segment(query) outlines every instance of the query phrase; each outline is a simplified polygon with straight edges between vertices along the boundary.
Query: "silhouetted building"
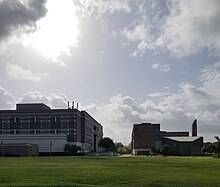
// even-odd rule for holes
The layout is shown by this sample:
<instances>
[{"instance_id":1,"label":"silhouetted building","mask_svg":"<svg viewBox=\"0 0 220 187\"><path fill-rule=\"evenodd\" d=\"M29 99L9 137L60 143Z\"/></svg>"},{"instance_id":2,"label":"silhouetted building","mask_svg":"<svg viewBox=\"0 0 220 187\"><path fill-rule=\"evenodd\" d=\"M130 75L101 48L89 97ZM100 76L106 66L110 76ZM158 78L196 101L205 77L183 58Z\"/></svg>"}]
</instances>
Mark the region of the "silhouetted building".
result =
<instances>
[{"instance_id":1,"label":"silhouetted building","mask_svg":"<svg viewBox=\"0 0 220 187\"><path fill-rule=\"evenodd\" d=\"M188 137L189 136L189 132L172 132L162 131L160 133L162 138L163 137Z\"/></svg>"},{"instance_id":2,"label":"silhouetted building","mask_svg":"<svg viewBox=\"0 0 220 187\"><path fill-rule=\"evenodd\" d=\"M181 153L183 155L193 155L197 154L197 155L201 154L201 150L203 145L203 138L201 137L197 137L197 130L196 119L193 123L192 133L193 137L189 137L189 132L174 132L160 131L160 124L143 123L139 124L134 124L133 127L131 140L131 144L132 154L142 155L144 154L148 154L153 148L154 146L154 149L159 151L163 145L170 145L173 149L174 147L174 154L177 155Z\"/></svg>"},{"instance_id":3,"label":"silhouetted building","mask_svg":"<svg viewBox=\"0 0 220 187\"><path fill-rule=\"evenodd\" d=\"M162 137L162 145L168 145L170 146L172 151L172 155L188 156L197 155L201 155L201 150L203 146L203 137L197 137L194 136L190 137Z\"/></svg>"},{"instance_id":4,"label":"silhouetted building","mask_svg":"<svg viewBox=\"0 0 220 187\"><path fill-rule=\"evenodd\" d=\"M195 119L192 125L192 136L197 136L197 119Z\"/></svg>"},{"instance_id":5,"label":"silhouetted building","mask_svg":"<svg viewBox=\"0 0 220 187\"><path fill-rule=\"evenodd\" d=\"M83 152L98 151L98 141L102 138L103 134L103 129L100 123L99 123L90 115L85 111L80 111L73 106L71 110L68 104L68 109L52 109L48 106L42 103L31 103L29 104L16 104L16 110L0 110L0 139L4 144L13 143L22 143L37 144L39 148L39 152L63 152L66 143L75 145L80 146Z\"/></svg>"}]
</instances>

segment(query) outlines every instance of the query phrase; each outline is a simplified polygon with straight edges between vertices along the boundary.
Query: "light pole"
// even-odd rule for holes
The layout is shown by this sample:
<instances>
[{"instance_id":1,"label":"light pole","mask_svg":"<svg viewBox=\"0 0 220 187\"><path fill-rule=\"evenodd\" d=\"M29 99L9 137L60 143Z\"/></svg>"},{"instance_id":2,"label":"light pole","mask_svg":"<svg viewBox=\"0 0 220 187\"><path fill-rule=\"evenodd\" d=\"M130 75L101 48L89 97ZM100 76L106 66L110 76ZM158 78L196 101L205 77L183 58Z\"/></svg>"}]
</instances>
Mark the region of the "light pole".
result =
<instances>
[{"instance_id":1,"label":"light pole","mask_svg":"<svg viewBox=\"0 0 220 187\"><path fill-rule=\"evenodd\" d=\"M50 155L51 157L51 153L52 141L50 141Z\"/></svg>"}]
</instances>

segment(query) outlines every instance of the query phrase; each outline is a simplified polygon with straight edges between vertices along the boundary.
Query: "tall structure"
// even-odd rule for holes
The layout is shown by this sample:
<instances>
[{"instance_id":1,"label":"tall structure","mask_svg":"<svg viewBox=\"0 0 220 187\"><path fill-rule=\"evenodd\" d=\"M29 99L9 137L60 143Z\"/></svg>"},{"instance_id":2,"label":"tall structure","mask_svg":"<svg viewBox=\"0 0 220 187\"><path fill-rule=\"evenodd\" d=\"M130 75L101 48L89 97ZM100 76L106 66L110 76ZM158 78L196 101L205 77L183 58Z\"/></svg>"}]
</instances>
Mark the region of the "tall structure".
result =
<instances>
[{"instance_id":1,"label":"tall structure","mask_svg":"<svg viewBox=\"0 0 220 187\"><path fill-rule=\"evenodd\" d=\"M48 106L42 103L36 103L16 104L16 110L0 110L0 139L4 144L25 143L33 144L37 144L39 148L39 152L63 152L65 144L71 144L75 145L80 146L83 152L99 151L98 146L98 141L102 138L103 134L103 129L101 124L97 122L94 118L85 111L80 111L72 105L72 110L70 107L68 102L68 109L52 109Z\"/></svg>"},{"instance_id":2,"label":"tall structure","mask_svg":"<svg viewBox=\"0 0 220 187\"><path fill-rule=\"evenodd\" d=\"M197 136L197 119L195 119L192 125L192 136Z\"/></svg>"},{"instance_id":3,"label":"tall structure","mask_svg":"<svg viewBox=\"0 0 220 187\"><path fill-rule=\"evenodd\" d=\"M189 136L189 132L179 132L175 131L175 132L160 131L160 124L143 123L139 124L135 124L134 123L132 132L131 143L132 153L135 154L146 154L151 151L153 147L157 150L161 150L159 149L164 145L169 145L172 147L174 156L175 155L197 155L201 154L201 149L203 145L203 137L198 137L197 134L197 120L194 120L193 124L192 125L192 137Z\"/></svg>"}]
</instances>

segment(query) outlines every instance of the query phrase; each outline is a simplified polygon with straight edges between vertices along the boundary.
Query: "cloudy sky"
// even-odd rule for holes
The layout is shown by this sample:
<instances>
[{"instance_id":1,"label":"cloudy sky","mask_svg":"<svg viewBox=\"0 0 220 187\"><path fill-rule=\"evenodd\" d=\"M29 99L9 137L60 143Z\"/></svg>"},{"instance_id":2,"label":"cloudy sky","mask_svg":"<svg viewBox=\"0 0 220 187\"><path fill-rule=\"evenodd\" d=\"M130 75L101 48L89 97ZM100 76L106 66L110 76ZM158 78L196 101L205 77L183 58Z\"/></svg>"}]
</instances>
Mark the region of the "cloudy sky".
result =
<instances>
[{"instance_id":1,"label":"cloudy sky","mask_svg":"<svg viewBox=\"0 0 220 187\"><path fill-rule=\"evenodd\" d=\"M214 141L214 136L220 134L220 0L196 0L190 1L170 0L52 0L0 0L0 109L14 109L17 102L43 102L54 108L67 108L67 100L79 102L81 110L86 110L96 118L104 127L104 135L109 136L115 140L128 144L130 140L131 130L134 123L149 122L160 122L162 130L181 131L191 131L191 124L194 118L198 118L198 134L204 136L205 141Z\"/></svg>"}]
</instances>

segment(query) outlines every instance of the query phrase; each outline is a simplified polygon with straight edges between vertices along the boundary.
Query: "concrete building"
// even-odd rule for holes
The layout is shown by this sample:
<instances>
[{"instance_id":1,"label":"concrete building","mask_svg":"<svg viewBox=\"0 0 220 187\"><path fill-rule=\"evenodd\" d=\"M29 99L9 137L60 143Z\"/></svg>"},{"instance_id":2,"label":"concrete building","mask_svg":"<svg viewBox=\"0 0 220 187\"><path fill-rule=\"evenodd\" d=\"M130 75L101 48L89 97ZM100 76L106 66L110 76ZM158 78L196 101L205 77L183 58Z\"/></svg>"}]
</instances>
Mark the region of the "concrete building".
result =
<instances>
[{"instance_id":1,"label":"concrete building","mask_svg":"<svg viewBox=\"0 0 220 187\"><path fill-rule=\"evenodd\" d=\"M85 111L80 111L73 106L70 108L68 103L68 109L52 109L48 106L42 103L28 103L24 104L16 104L16 110L0 110L0 140L3 144L26 143L33 144L37 144L40 152L63 152L65 144L71 144L76 145L81 147L82 152L99 151L98 144L103 135L103 129L101 124L97 122L94 118Z\"/></svg>"},{"instance_id":2,"label":"concrete building","mask_svg":"<svg viewBox=\"0 0 220 187\"><path fill-rule=\"evenodd\" d=\"M139 124L134 124L133 127L131 138L131 144L132 154L142 155L151 152L153 146L156 150L160 150L163 145L168 145L172 147L173 149L173 153L176 155L197 155L201 154L201 150L203 145L203 138L197 136L197 120L195 120L192 125L192 137L189 136L189 132L181 132L173 131L175 132L160 131L160 124L143 123Z\"/></svg>"}]
</instances>

